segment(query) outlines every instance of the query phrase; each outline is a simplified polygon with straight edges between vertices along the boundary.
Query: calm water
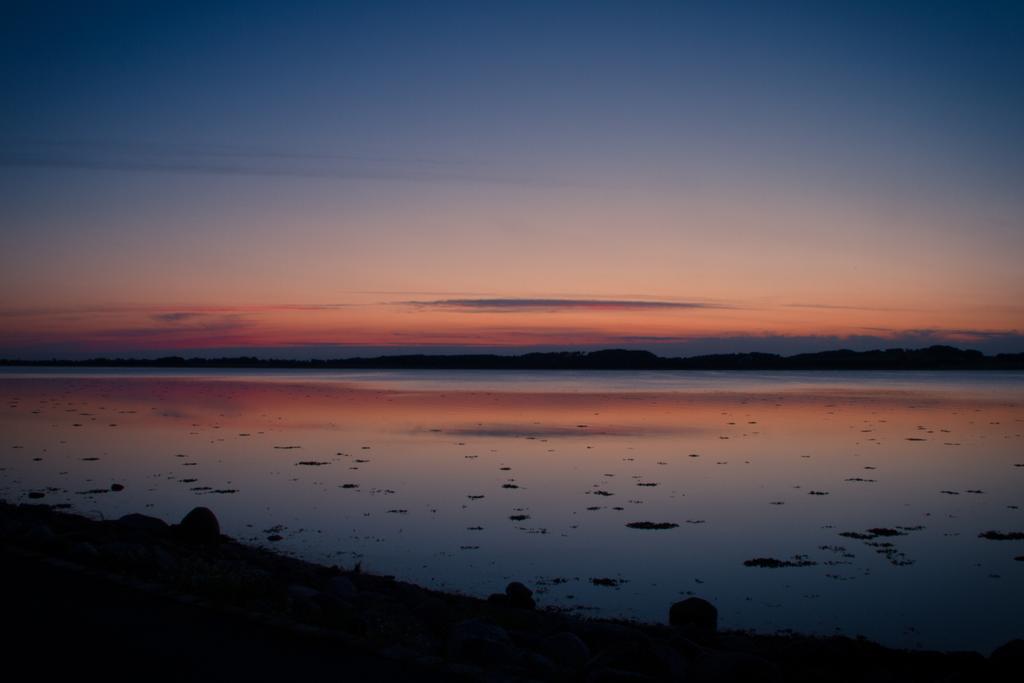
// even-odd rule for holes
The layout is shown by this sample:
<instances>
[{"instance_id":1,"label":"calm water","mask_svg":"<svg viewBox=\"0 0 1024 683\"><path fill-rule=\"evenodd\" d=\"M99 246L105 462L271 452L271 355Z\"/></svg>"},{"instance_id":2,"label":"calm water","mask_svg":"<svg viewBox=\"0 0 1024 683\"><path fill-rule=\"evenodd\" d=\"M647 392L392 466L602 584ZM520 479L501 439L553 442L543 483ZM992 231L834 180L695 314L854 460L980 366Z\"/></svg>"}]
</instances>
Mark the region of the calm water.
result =
<instances>
[{"instance_id":1,"label":"calm water","mask_svg":"<svg viewBox=\"0 0 1024 683\"><path fill-rule=\"evenodd\" d=\"M214 508L227 534L317 561L352 565L438 588L484 596L517 579L539 588L541 603L597 614L663 621L672 601L695 593L716 603L723 627L864 635L896 646L991 649L1024 630L1024 542L979 539L980 531L1024 531L1024 373L724 373L330 372L0 372L0 498L26 502L30 491L84 514L108 518L139 510L175 521L196 504ZM748 567L743 562L763 556L806 566ZM662 531L628 528L641 521L678 524ZM612 579L618 586L595 585L591 579ZM867 534L878 527L900 535Z\"/></svg>"}]
</instances>

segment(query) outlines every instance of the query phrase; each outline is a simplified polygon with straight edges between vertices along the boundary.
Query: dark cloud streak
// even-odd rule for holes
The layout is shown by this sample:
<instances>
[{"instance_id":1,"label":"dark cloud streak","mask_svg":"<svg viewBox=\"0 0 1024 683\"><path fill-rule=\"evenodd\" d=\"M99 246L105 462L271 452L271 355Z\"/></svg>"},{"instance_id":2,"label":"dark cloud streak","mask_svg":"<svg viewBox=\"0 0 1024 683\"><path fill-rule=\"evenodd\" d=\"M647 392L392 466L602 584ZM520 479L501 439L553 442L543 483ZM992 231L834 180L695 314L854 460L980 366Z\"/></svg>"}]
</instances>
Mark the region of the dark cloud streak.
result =
<instances>
[{"instance_id":1,"label":"dark cloud streak","mask_svg":"<svg viewBox=\"0 0 1024 683\"><path fill-rule=\"evenodd\" d=\"M193 175L210 175L350 180L403 181L453 181L531 186L567 186L565 182L528 172L500 173L484 164L466 161L416 158L399 158L333 154L313 154L266 149L253 149L230 145L163 145L150 143L57 141L8 142L0 142L0 167L167 173Z\"/></svg>"},{"instance_id":2,"label":"dark cloud streak","mask_svg":"<svg viewBox=\"0 0 1024 683\"><path fill-rule=\"evenodd\" d=\"M172 312L168 313L156 314L150 317L158 322L173 323L181 322L192 319L202 314L193 312L192 312Z\"/></svg>"},{"instance_id":3,"label":"dark cloud streak","mask_svg":"<svg viewBox=\"0 0 1024 683\"><path fill-rule=\"evenodd\" d=\"M724 309L733 307L714 303L607 299L529 298L486 298L482 299L447 299L428 301L406 301L401 303L410 306L428 308L443 308L470 311L499 312L575 310L661 310L684 309Z\"/></svg>"}]
</instances>

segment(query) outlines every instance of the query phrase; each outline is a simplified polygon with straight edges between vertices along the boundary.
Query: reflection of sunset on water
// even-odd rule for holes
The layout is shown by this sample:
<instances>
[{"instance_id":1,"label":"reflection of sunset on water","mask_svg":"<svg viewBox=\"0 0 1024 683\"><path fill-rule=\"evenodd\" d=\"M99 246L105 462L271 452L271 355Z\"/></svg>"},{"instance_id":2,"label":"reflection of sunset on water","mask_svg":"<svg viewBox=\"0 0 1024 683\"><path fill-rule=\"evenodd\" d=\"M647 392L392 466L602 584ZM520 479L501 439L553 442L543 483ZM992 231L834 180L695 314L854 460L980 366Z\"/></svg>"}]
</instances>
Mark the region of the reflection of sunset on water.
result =
<instances>
[{"instance_id":1,"label":"reflection of sunset on water","mask_svg":"<svg viewBox=\"0 0 1024 683\"><path fill-rule=\"evenodd\" d=\"M549 587L547 604L596 606L607 614L649 618L672 596L699 584L740 624L763 629L794 625L810 631L859 630L894 643L964 641L964 632L902 633L897 615L889 628L862 622L856 610L866 591L905 593L906 623L915 623L935 585L968 596L993 614L975 625L980 648L1000 632L1000 614L1014 605L987 575L1016 571L1009 548L976 538L979 531L1021 527L1019 454L1024 426L1023 390L1016 375L973 373L955 375L671 373L562 373L414 372L293 374L227 372L128 376L79 373L0 376L0 425L10 448L1 480L4 497L15 501L34 491L89 515L111 516L144 508L173 519L194 504L214 505L231 535L266 544L262 529L284 525L280 548L316 559L366 565L430 585L484 594L509 574L536 578L599 572L627 580L614 592L576 581ZM749 558L808 556L814 566L774 571L743 567ZM896 526L911 529L881 546L839 533ZM643 521L678 524L667 531L635 531L625 524ZM799 571L803 593L792 594L786 572ZM963 572L978 574L969 587L957 586ZM123 492L96 493L116 482L126 486ZM785 618L763 606L786 604ZM925 575L935 584L927 591L919 585Z\"/></svg>"}]
</instances>

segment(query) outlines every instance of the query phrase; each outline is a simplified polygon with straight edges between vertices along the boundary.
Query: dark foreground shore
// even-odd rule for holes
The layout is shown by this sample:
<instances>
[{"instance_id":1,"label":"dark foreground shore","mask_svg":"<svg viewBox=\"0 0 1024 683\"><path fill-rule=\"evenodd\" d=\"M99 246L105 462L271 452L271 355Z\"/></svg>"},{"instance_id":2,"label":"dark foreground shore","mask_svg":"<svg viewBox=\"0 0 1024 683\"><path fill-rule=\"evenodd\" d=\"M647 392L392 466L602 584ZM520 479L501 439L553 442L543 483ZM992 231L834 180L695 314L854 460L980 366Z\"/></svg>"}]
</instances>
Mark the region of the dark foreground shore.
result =
<instances>
[{"instance_id":1,"label":"dark foreground shore","mask_svg":"<svg viewBox=\"0 0 1024 683\"><path fill-rule=\"evenodd\" d=\"M987 658L975 652L896 651L865 640L840 637L769 636L717 630L715 608L696 598L666 608L666 625L580 618L536 607L528 588L516 583L487 600L429 590L385 577L309 563L238 543L220 534L215 516L204 508L192 512L176 526L139 514L112 521L95 521L42 506L0 504L0 553L4 568L5 660L9 671L30 671L43 678L86 675L116 680L301 680L306 676L351 681L585 681L589 683L669 681L1018 681L1024 673L1024 641L1011 641Z\"/></svg>"}]
</instances>

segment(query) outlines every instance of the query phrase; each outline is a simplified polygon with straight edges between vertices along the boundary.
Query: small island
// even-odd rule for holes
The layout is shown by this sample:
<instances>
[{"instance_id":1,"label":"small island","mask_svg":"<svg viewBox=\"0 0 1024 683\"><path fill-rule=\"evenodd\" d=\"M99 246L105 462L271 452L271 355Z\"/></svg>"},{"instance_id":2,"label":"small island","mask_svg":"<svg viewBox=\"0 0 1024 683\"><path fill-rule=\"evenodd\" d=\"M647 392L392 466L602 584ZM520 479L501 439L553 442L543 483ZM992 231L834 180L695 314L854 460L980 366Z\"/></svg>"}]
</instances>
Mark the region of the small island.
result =
<instances>
[{"instance_id":1,"label":"small island","mask_svg":"<svg viewBox=\"0 0 1024 683\"><path fill-rule=\"evenodd\" d=\"M1024 352L986 355L979 351L938 345L919 349L896 348L862 351L845 349L785 356L771 353L737 353L702 355L689 357L662 357L645 350L609 349L588 352L579 351L539 352L516 355L479 354L436 355L416 354L345 358L321 360L267 359L252 356L209 358L205 357L113 358L100 357L82 360L34 360L0 359L0 367L169 368L305 369L390 369L485 370L750 370L758 371L935 370L1024 370Z\"/></svg>"}]
</instances>

